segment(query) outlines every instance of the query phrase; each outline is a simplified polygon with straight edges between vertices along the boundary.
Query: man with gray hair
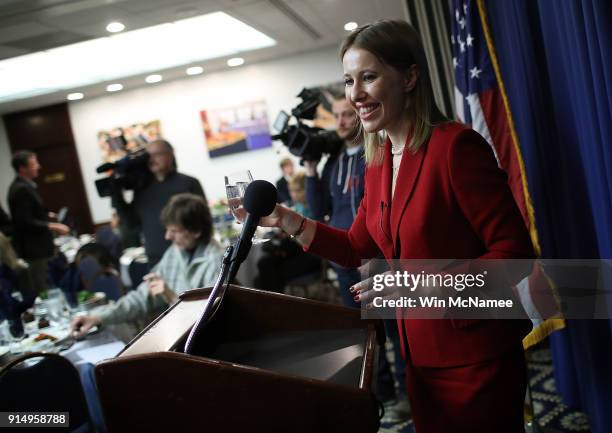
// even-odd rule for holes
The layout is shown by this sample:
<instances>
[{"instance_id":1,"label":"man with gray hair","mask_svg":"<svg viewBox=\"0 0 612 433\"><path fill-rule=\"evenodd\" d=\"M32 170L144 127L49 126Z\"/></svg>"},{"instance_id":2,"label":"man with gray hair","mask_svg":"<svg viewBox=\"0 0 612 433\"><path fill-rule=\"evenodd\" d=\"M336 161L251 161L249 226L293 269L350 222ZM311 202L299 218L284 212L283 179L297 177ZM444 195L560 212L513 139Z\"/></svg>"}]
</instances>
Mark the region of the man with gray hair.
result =
<instances>
[{"instance_id":1,"label":"man with gray hair","mask_svg":"<svg viewBox=\"0 0 612 433\"><path fill-rule=\"evenodd\" d=\"M164 228L159 218L162 209L174 195L187 192L206 197L199 181L193 177L178 172L173 149L170 143L165 140L155 140L147 145L147 151L149 155L148 167L150 172L150 178L144 187L134 191L134 197L131 203L126 202L121 191L112 196L112 204L121 219L125 215L132 215L137 217L144 242L145 250L150 266L155 265L161 258L170 242L164 238Z\"/></svg>"}]
</instances>

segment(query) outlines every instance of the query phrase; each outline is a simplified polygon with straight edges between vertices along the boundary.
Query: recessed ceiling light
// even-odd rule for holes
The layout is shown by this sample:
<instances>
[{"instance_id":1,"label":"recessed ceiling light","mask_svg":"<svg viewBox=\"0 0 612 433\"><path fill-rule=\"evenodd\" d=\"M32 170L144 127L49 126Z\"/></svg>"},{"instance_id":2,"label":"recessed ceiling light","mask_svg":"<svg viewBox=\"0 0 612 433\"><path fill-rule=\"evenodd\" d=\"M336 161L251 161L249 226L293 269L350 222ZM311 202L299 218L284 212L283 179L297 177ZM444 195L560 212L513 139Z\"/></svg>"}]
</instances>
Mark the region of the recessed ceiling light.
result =
<instances>
[{"instance_id":1,"label":"recessed ceiling light","mask_svg":"<svg viewBox=\"0 0 612 433\"><path fill-rule=\"evenodd\" d=\"M351 31L355 30L358 26L359 25L355 22L350 21L352 22L348 22L344 25L344 29L347 31Z\"/></svg>"},{"instance_id":2,"label":"recessed ceiling light","mask_svg":"<svg viewBox=\"0 0 612 433\"><path fill-rule=\"evenodd\" d=\"M156 83L162 81L163 78L162 75L158 74L154 74L147 76L145 79L146 82L152 84L152 83Z\"/></svg>"},{"instance_id":3,"label":"recessed ceiling light","mask_svg":"<svg viewBox=\"0 0 612 433\"><path fill-rule=\"evenodd\" d=\"M71 93L67 95L67 100L71 100L70 101L83 99L84 95L85 94L78 92L74 92L76 93Z\"/></svg>"},{"instance_id":4,"label":"recessed ceiling light","mask_svg":"<svg viewBox=\"0 0 612 433\"><path fill-rule=\"evenodd\" d=\"M114 83L116 84L111 84L106 87L106 90L109 92L115 92L119 91L123 89L123 85L118 83Z\"/></svg>"},{"instance_id":5,"label":"recessed ceiling light","mask_svg":"<svg viewBox=\"0 0 612 433\"><path fill-rule=\"evenodd\" d=\"M107 25L106 30L111 33L117 33L122 31L125 29L125 25L119 22L112 22Z\"/></svg>"},{"instance_id":6,"label":"recessed ceiling light","mask_svg":"<svg viewBox=\"0 0 612 433\"><path fill-rule=\"evenodd\" d=\"M186 69L186 74L189 75L197 75L203 73L203 68L199 66L194 66Z\"/></svg>"},{"instance_id":7,"label":"recessed ceiling light","mask_svg":"<svg viewBox=\"0 0 612 433\"><path fill-rule=\"evenodd\" d=\"M227 65L231 67L239 66L243 64L244 64L244 59L240 57L233 57L235 58L231 58L227 61Z\"/></svg>"}]
</instances>

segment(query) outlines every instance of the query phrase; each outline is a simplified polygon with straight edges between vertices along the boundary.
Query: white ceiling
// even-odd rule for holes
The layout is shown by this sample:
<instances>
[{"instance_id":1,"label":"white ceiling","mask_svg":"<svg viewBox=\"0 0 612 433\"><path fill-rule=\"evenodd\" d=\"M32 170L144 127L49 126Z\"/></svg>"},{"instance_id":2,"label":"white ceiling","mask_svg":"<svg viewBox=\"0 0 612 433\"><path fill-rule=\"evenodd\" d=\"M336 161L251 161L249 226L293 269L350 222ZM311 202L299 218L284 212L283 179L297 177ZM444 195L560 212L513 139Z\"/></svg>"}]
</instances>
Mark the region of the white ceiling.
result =
<instances>
[{"instance_id":1,"label":"white ceiling","mask_svg":"<svg viewBox=\"0 0 612 433\"><path fill-rule=\"evenodd\" d=\"M354 21L361 24L383 18L405 18L403 5L404 0L166 0L0 0L0 60L110 35L105 29L110 21L119 21L125 24L127 31L191 17L217 11L223 11L248 24L277 41L276 46L242 54L247 64L317 49L338 44L346 33L343 28L345 22ZM0 114L65 101L67 92L54 93L0 104ZM105 94L106 82L70 90L83 92L89 97ZM198 63L208 71L218 71L226 68L226 57ZM121 79L125 90L145 85L141 75ZM162 71L165 81L185 77L183 66ZM114 60L101 58L99 62L111 62Z\"/></svg>"}]
</instances>

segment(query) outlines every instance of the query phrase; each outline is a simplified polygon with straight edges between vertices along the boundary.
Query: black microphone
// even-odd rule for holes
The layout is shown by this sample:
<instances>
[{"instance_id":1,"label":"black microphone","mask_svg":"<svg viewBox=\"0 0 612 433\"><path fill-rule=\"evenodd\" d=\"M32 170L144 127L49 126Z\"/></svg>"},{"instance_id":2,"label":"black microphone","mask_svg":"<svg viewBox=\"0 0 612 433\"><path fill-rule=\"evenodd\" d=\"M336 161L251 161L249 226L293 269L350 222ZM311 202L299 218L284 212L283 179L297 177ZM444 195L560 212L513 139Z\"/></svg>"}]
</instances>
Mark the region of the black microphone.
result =
<instances>
[{"instance_id":1,"label":"black microphone","mask_svg":"<svg viewBox=\"0 0 612 433\"><path fill-rule=\"evenodd\" d=\"M277 197L277 192L274 185L264 180L254 180L248 185L243 198L243 207L247 213L241 234L234 248L232 255L228 281L232 281L238 271L240 265L247 257L252 245L252 239L261 217L270 215L275 209Z\"/></svg>"}]
</instances>

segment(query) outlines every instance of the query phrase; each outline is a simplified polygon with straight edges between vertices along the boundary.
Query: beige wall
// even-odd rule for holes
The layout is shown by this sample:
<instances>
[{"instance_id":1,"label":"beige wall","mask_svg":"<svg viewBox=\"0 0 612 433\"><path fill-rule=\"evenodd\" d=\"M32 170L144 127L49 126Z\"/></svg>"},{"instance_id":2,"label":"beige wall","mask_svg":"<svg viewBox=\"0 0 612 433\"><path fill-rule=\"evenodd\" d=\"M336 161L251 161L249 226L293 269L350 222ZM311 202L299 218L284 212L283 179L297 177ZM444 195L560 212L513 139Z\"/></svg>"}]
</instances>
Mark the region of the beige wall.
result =
<instances>
[{"instance_id":1,"label":"beige wall","mask_svg":"<svg viewBox=\"0 0 612 433\"><path fill-rule=\"evenodd\" d=\"M250 168L255 178L275 181L280 175L278 160L287 154L285 148L278 143L272 148L210 159L206 150L199 114L202 109L228 107L244 101L264 99L267 104L269 122L273 122L279 110L289 110L299 101L295 96L303 88L340 81L342 77L342 70L337 55L337 47L242 67L232 70L198 76L92 99L69 103L69 111L76 144L93 220L97 223L108 220L111 213L110 200L98 198L93 181L97 178L95 168L101 163L96 138L97 131L137 122L159 119L165 136L174 146L180 171L198 178L202 184L209 199L217 199L225 196L223 176L234 171Z\"/></svg>"}]
</instances>

